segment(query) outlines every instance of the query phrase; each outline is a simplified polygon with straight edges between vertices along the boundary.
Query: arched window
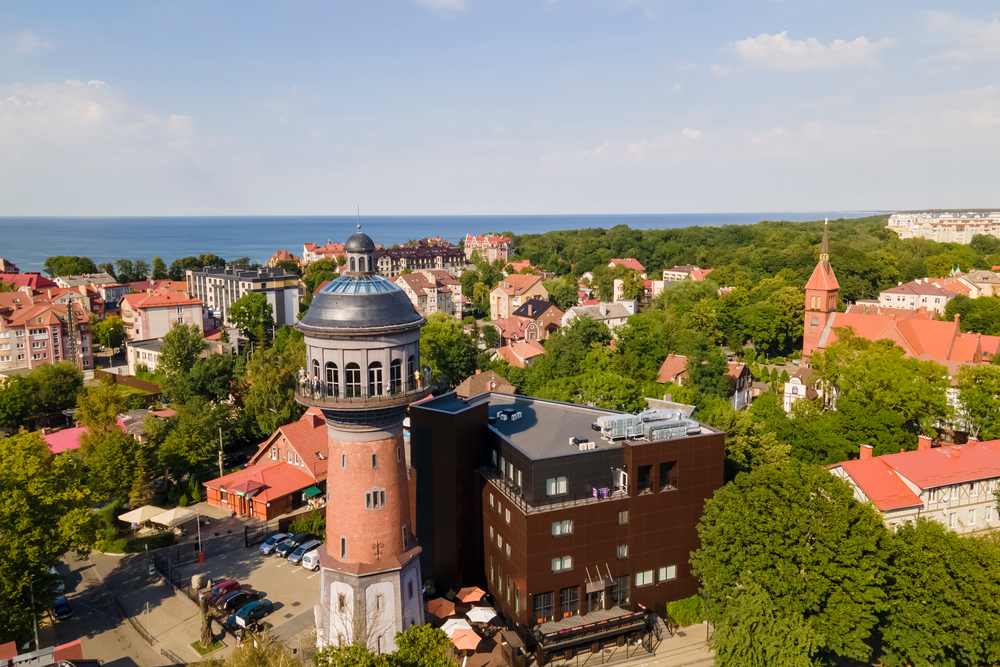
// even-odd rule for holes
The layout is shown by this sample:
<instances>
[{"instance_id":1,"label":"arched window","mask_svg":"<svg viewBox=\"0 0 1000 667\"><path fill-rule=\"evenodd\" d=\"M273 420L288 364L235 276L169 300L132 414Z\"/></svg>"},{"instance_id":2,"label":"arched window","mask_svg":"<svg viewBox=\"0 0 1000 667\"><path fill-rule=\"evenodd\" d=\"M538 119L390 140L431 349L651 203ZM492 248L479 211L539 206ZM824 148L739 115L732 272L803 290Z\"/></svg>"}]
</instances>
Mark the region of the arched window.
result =
<instances>
[{"instance_id":1,"label":"arched window","mask_svg":"<svg viewBox=\"0 0 1000 667\"><path fill-rule=\"evenodd\" d=\"M336 397L340 394L338 388L339 382L339 375L337 366L332 362L328 362L326 365L326 373L327 395L331 397Z\"/></svg>"},{"instance_id":2,"label":"arched window","mask_svg":"<svg viewBox=\"0 0 1000 667\"><path fill-rule=\"evenodd\" d=\"M356 270L356 265L355 258L351 257L349 261L350 261L350 271L353 272Z\"/></svg>"},{"instance_id":3,"label":"arched window","mask_svg":"<svg viewBox=\"0 0 1000 667\"><path fill-rule=\"evenodd\" d=\"M383 369L380 362L374 362L369 365L368 372L368 392L369 396L378 396L383 394Z\"/></svg>"},{"instance_id":4,"label":"arched window","mask_svg":"<svg viewBox=\"0 0 1000 667\"><path fill-rule=\"evenodd\" d=\"M366 261L364 256L358 258L358 264L360 273L361 272L365 272L366 270Z\"/></svg>"},{"instance_id":5,"label":"arched window","mask_svg":"<svg viewBox=\"0 0 1000 667\"><path fill-rule=\"evenodd\" d=\"M402 359L393 359L390 364L390 393L395 394L400 393L402 386Z\"/></svg>"},{"instance_id":6,"label":"arched window","mask_svg":"<svg viewBox=\"0 0 1000 667\"><path fill-rule=\"evenodd\" d=\"M407 386L411 388L411 389L416 387L416 377L415 356L411 354L408 358L407 369Z\"/></svg>"},{"instance_id":7,"label":"arched window","mask_svg":"<svg viewBox=\"0 0 1000 667\"><path fill-rule=\"evenodd\" d=\"M345 394L347 398L361 397L361 376L359 364L354 363L350 363L345 366Z\"/></svg>"}]
</instances>

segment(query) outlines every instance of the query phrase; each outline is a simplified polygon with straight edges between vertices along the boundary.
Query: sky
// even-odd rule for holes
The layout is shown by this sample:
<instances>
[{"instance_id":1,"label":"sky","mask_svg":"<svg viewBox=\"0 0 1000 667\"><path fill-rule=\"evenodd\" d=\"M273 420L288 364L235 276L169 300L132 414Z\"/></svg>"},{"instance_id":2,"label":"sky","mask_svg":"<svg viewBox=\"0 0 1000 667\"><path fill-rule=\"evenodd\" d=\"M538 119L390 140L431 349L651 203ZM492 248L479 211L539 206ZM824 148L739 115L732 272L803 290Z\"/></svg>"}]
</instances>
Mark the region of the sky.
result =
<instances>
[{"instance_id":1,"label":"sky","mask_svg":"<svg viewBox=\"0 0 1000 667\"><path fill-rule=\"evenodd\" d=\"M314 1L310 0L30 2L0 3L0 216L223 215L347 215L356 210L375 215L668 213L1000 208L1000 11L995 2L950 1L934 5L882 0L416 0Z\"/></svg>"}]
</instances>

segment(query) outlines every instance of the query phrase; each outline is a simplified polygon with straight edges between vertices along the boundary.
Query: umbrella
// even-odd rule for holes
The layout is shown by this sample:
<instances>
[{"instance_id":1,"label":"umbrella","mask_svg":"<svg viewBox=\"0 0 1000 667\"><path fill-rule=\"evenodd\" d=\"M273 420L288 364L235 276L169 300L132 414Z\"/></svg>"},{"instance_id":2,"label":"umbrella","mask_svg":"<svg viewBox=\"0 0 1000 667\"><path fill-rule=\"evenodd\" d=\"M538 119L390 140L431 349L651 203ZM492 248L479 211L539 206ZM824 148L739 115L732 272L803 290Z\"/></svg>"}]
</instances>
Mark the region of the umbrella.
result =
<instances>
[{"instance_id":1,"label":"umbrella","mask_svg":"<svg viewBox=\"0 0 1000 667\"><path fill-rule=\"evenodd\" d=\"M455 604L444 598L436 598L428 602L428 611L439 618L445 618L454 614L455 612Z\"/></svg>"},{"instance_id":2,"label":"umbrella","mask_svg":"<svg viewBox=\"0 0 1000 667\"><path fill-rule=\"evenodd\" d=\"M480 600L486 594L483 590L477 587L468 587L460 589L456 597L465 603L476 602Z\"/></svg>"},{"instance_id":3,"label":"umbrella","mask_svg":"<svg viewBox=\"0 0 1000 667\"><path fill-rule=\"evenodd\" d=\"M465 614L472 623L488 623L497 616L493 609L489 607L475 607Z\"/></svg>"},{"instance_id":4,"label":"umbrella","mask_svg":"<svg viewBox=\"0 0 1000 667\"><path fill-rule=\"evenodd\" d=\"M441 628L450 638L456 631L465 630L473 630L470 624L462 618L455 618L454 619L450 619L444 623Z\"/></svg>"},{"instance_id":5,"label":"umbrella","mask_svg":"<svg viewBox=\"0 0 1000 667\"><path fill-rule=\"evenodd\" d=\"M197 518L198 513L188 509L178 507L158 515L150 519L155 523L169 527L173 527L186 522Z\"/></svg>"},{"instance_id":6,"label":"umbrella","mask_svg":"<svg viewBox=\"0 0 1000 667\"><path fill-rule=\"evenodd\" d=\"M128 523L134 523L141 524L159 515L163 514L166 510L150 505L146 505L118 516L119 520Z\"/></svg>"},{"instance_id":7,"label":"umbrella","mask_svg":"<svg viewBox=\"0 0 1000 667\"><path fill-rule=\"evenodd\" d=\"M481 639L479 635L474 630L468 629L469 630L462 629L456 631L451 637L451 641L457 650L470 650L474 651L478 646Z\"/></svg>"}]
</instances>

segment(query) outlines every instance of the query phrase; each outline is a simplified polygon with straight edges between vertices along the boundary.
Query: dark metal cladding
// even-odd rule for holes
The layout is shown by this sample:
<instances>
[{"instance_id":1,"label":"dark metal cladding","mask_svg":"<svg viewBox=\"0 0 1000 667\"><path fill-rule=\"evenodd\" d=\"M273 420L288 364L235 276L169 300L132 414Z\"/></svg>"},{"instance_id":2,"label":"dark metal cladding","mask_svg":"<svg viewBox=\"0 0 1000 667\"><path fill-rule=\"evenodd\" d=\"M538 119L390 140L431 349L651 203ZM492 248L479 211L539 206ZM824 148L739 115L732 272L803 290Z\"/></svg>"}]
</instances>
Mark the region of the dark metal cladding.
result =
<instances>
[{"instance_id":1,"label":"dark metal cladding","mask_svg":"<svg viewBox=\"0 0 1000 667\"><path fill-rule=\"evenodd\" d=\"M407 295L392 282L378 275L344 275L332 281L316 294L307 313L296 326L305 333L359 335L417 328L425 323L424 318L417 313ZM356 234L350 238L354 239L360 234Z\"/></svg>"},{"instance_id":2,"label":"dark metal cladding","mask_svg":"<svg viewBox=\"0 0 1000 667\"><path fill-rule=\"evenodd\" d=\"M345 252L354 253L361 253L374 252L376 248L374 243L369 236L359 231L351 236L345 243L344 248Z\"/></svg>"}]
</instances>

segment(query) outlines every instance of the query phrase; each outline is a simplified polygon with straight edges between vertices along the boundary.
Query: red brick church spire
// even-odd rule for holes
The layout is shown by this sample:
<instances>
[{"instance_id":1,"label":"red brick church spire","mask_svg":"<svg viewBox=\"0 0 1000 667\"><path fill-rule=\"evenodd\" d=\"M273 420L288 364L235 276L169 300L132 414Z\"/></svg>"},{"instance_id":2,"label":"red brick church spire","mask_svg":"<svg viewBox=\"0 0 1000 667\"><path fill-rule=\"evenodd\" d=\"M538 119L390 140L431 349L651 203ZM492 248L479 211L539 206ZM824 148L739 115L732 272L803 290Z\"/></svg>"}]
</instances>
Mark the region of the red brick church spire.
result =
<instances>
[{"instance_id":1,"label":"red brick church spire","mask_svg":"<svg viewBox=\"0 0 1000 667\"><path fill-rule=\"evenodd\" d=\"M803 345L803 358L805 363L817 348L827 326L832 320L837 310L839 285L829 260L828 219L825 220L819 261L805 287L805 315Z\"/></svg>"}]
</instances>

